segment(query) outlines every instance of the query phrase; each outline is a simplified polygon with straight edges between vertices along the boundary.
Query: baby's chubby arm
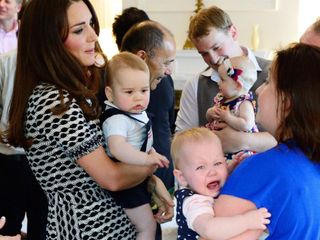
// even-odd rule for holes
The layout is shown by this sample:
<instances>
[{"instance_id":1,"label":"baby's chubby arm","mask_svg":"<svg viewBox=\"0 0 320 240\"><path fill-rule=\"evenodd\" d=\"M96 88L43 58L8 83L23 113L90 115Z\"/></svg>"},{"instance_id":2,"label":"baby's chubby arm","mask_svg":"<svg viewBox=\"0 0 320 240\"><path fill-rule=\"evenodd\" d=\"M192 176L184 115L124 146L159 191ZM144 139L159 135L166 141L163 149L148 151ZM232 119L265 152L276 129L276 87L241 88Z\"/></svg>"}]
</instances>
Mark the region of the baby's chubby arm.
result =
<instances>
[{"instance_id":1,"label":"baby's chubby arm","mask_svg":"<svg viewBox=\"0 0 320 240\"><path fill-rule=\"evenodd\" d=\"M255 115L252 103L249 101L244 101L239 107L239 116L236 116L231 113L229 108L225 109L218 108L215 110L215 114L222 120L226 122L229 126L239 131L248 131L252 129L255 123Z\"/></svg>"},{"instance_id":2,"label":"baby's chubby arm","mask_svg":"<svg viewBox=\"0 0 320 240\"><path fill-rule=\"evenodd\" d=\"M212 197L205 196L197 194L192 195L192 196L185 199L183 205L183 213L185 216L187 221L188 227L196 232L204 239L209 239L213 240L218 239L229 239L238 235L248 230L255 229L263 230L266 229L266 224L270 224L270 220L268 218L272 215L265 208L250 210L241 214L225 217L216 217L213 208L214 201Z\"/></svg>"},{"instance_id":3,"label":"baby's chubby arm","mask_svg":"<svg viewBox=\"0 0 320 240\"><path fill-rule=\"evenodd\" d=\"M125 137L118 135L113 135L108 137L107 142L108 140L108 145L111 153L116 159L120 161L128 164L141 165L152 165L156 164L160 167L168 167L169 163L169 162L166 157L163 156L159 154L153 149L150 150L149 153L143 152L136 149L130 144L127 142Z\"/></svg>"},{"instance_id":4,"label":"baby's chubby arm","mask_svg":"<svg viewBox=\"0 0 320 240\"><path fill-rule=\"evenodd\" d=\"M229 239L244 232L248 230L255 229L259 229L266 230L266 224L270 224L270 220L268 219L271 215L266 208L261 208L257 210L252 210L247 212L243 214L227 217L216 217L210 214L202 214L196 218L193 225L195 230L202 238L214 240L217 239Z\"/></svg>"}]
</instances>

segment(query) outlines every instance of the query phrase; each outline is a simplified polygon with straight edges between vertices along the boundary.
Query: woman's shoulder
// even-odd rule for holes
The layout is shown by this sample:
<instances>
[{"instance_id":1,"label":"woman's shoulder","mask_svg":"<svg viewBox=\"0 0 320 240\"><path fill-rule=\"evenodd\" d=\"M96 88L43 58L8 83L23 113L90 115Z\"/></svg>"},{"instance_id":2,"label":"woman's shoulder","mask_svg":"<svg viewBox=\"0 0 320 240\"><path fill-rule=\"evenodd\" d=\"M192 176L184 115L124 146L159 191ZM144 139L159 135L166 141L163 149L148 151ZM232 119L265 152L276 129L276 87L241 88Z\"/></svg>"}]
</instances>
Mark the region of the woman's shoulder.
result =
<instances>
[{"instance_id":1,"label":"woman's shoulder","mask_svg":"<svg viewBox=\"0 0 320 240\"><path fill-rule=\"evenodd\" d=\"M272 148L266 151L259 153L257 153L245 159L235 170L235 172L241 171L258 172L262 169L265 169L262 171L274 171L270 169L274 168L277 169L281 165L283 164L281 155L282 155L280 150L279 145L277 146Z\"/></svg>"},{"instance_id":2,"label":"woman's shoulder","mask_svg":"<svg viewBox=\"0 0 320 240\"><path fill-rule=\"evenodd\" d=\"M48 83L41 82L41 83L36 86L33 91L33 95L38 95L42 96L44 95L48 95L52 97L59 95L59 91L58 87L52 84ZM66 90L62 90L63 95L68 95L68 92Z\"/></svg>"},{"instance_id":3,"label":"woman's shoulder","mask_svg":"<svg viewBox=\"0 0 320 240\"><path fill-rule=\"evenodd\" d=\"M35 104L35 106L40 106L45 105L49 107L50 106L60 104L61 100L61 94L62 94L64 98L68 98L69 94L66 90L59 91L59 90L55 85L47 83L39 83L34 89L29 99L29 104Z\"/></svg>"},{"instance_id":4,"label":"woman's shoulder","mask_svg":"<svg viewBox=\"0 0 320 240\"><path fill-rule=\"evenodd\" d=\"M279 156L277 157L292 155L300 154L301 152L300 148L295 144L291 144L286 142L284 143L280 143L276 146L270 149L260 153L256 155L253 156L255 157L264 158L268 158L271 156Z\"/></svg>"},{"instance_id":5,"label":"woman's shoulder","mask_svg":"<svg viewBox=\"0 0 320 240\"><path fill-rule=\"evenodd\" d=\"M255 154L251 157L247 159L243 162L246 168L252 168L256 167L258 168L269 169L272 171L281 171L287 167L298 162L302 160L307 160L307 158L301 150L300 148L295 145L289 145L286 143L279 143L278 145L266 151L261 153Z\"/></svg>"},{"instance_id":6,"label":"woman's shoulder","mask_svg":"<svg viewBox=\"0 0 320 240\"><path fill-rule=\"evenodd\" d=\"M53 108L61 104L61 97L63 96L65 102L67 101L69 97L69 93L65 90L59 91L59 89L54 85L46 83L39 83L34 89L28 100L28 113L34 116L36 116L39 114L47 113L51 113Z\"/></svg>"}]
</instances>

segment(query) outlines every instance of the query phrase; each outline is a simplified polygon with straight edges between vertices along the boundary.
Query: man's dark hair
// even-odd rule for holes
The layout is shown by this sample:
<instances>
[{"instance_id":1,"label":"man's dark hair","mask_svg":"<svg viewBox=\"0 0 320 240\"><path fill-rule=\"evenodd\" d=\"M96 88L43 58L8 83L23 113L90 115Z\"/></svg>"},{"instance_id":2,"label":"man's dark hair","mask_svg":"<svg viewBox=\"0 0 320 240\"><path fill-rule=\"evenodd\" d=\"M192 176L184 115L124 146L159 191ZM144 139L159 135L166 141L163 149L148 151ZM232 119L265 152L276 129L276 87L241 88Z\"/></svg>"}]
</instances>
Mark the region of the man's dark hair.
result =
<instances>
[{"instance_id":1,"label":"man's dark hair","mask_svg":"<svg viewBox=\"0 0 320 240\"><path fill-rule=\"evenodd\" d=\"M141 22L148 20L150 20L147 14L142 10L135 7L132 7L124 9L121 15L117 15L113 24L112 25L113 35L114 35L116 39L116 43L118 47L119 50L121 47L122 40L127 31L134 25Z\"/></svg>"}]
</instances>

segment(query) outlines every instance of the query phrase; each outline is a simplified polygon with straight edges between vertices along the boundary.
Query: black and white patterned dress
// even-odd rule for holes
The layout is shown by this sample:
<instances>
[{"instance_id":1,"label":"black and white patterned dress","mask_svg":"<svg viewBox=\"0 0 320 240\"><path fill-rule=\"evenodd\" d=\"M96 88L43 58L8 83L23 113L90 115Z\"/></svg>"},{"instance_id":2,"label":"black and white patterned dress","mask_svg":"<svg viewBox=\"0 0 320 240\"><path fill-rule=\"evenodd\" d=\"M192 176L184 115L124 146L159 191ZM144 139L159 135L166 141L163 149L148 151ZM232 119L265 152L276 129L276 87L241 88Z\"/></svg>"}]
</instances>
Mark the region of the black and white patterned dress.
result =
<instances>
[{"instance_id":1,"label":"black and white patterned dress","mask_svg":"<svg viewBox=\"0 0 320 240\"><path fill-rule=\"evenodd\" d=\"M103 143L102 133L96 121L87 121L84 116L82 110L73 99L68 111L59 116L53 115L51 109L60 103L58 89L48 84L41 84L36 87L29 99L27 111L26 128L26 136L33 138L33 145L25 151L31 167L36 177L47 196L49 204L47 231L47 240L71 240L90 239L94 240L103 239L135 239L135 230L122 209L113 200L107 191L102 189L75 161L99 147ZM64 92L64 96L68 96L68 92Z\"/></svg>"}]
</instances>

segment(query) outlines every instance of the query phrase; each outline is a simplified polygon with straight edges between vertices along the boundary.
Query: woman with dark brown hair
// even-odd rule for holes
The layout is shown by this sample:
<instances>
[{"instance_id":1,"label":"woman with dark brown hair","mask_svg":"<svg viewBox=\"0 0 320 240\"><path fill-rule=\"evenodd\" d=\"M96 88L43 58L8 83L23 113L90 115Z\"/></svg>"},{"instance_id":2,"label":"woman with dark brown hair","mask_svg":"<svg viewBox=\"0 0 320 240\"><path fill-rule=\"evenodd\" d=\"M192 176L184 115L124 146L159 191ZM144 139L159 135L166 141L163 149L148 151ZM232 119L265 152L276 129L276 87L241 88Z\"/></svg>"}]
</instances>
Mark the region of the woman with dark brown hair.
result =
<instances>
[{"instance_id":1,"label":"woman with dark brown hair","mask_svg":"<svg viewBox=\"0 0 320 240\"><path fill-rule=\"evenodd\" d=\"M112 162L102 147L103 139L98 123L100 108L96 95L99 88L99 79L103 64L106 60L101 52L97 39L99 32L99 24L93 8L88 0L32 0L28 5L23 16L19 34L16 77L9 119L10 126L7 137L11 145L24 147L29 163L34 174L47 196L49 207L47 229L47 239L135 239L136 231L123 211L113 200L105 189L112 190L119 190L129 188L138 184L155 171L154 167L141 167ZM171 205L170 196L165 203Z\"/></svg>"},{"instance_id":2,"label":"woman with dark brown hair","mask_svg":"<svg viewBox=\"0 0 320 240\"><path fill-rule=\"evenodd\" d=\"M266 207L271 214L271 222L268 226L269 235L267 239L320 239L320 110L319 106L320 100L319 90L320 86L319 76L320 62L320 48L299 43L293 45L286 49L277 52L272 64L268 79L262 86L257 89L259 107L256 119L271 134L277 139L278 145L268 151L254 155L243 162L229 177L215 205L216 216L228 216L234 214L238 214L261 207ZM249 231L234 239L257 239L262 231Z\"/></svg>"}]
</instances>

